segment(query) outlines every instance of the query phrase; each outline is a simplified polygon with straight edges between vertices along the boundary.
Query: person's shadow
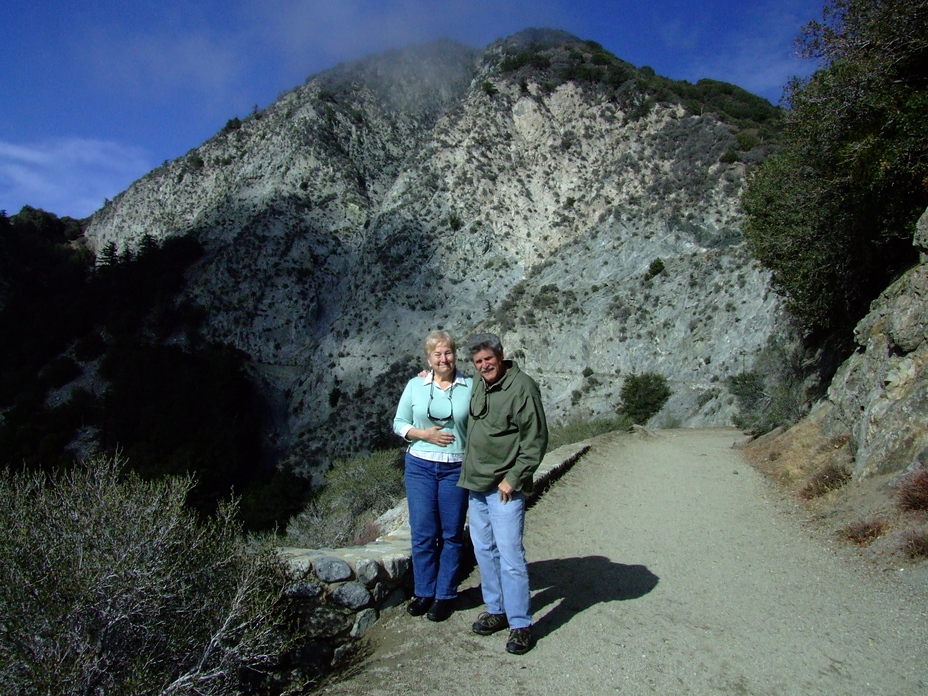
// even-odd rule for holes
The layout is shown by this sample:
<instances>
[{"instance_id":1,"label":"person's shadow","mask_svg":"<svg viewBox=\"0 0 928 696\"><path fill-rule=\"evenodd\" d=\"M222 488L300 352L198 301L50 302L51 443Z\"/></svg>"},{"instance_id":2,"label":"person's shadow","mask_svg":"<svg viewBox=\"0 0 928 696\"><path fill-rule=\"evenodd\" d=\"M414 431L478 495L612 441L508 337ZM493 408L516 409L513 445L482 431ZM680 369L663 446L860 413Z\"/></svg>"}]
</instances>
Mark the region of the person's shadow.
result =
<instances>
[{"instance_id":1,"label":"person's shadow","mask_svg":"<svg viewBox=\"0 0 928 696\"><path fill-rule=\"evenodd\" d=\"M659 578L642 565L628 565L614 562L603 556L589 556L536 561L528 564L530 584L534 594L531 601L532 614L538 615L547 605L558 604L533 625L534 636L539 639L545 637L565 624L575 615L598 603L637 599L650 592L658 584Z\"/></svg>"}]
</instances>

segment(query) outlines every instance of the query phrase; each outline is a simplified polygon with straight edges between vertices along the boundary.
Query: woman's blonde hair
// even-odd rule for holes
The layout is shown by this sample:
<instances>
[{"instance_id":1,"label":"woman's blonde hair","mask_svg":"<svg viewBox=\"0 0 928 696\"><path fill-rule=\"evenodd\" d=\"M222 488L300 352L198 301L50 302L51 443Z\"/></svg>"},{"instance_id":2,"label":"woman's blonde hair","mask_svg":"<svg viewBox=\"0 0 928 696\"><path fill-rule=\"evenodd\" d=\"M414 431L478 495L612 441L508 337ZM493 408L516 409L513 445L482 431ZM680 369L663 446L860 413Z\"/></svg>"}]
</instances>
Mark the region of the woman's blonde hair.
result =
<instances>
[{"instance_id":1,"label":"woman's blonde hair","mask_svg":"<svg viewBox=\"0 0 928 696\"><path fill-rule=\"evenodd\" d=\"M439 344L445 344L449 346L452 351L456 353L456 345L454 340L450 333L442 330L434 330L428 334L424 342L424 352L427 357Z\"/></svg>"}]
</instances>

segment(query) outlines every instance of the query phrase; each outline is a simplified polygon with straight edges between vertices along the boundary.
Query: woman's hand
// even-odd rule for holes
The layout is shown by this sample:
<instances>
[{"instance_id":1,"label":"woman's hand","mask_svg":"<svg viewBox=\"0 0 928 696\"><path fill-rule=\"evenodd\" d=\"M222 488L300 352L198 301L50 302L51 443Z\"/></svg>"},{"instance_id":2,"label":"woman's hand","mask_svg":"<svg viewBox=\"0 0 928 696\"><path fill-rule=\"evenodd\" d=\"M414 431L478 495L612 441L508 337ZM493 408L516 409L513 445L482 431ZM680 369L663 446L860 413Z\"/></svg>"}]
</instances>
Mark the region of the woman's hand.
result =
<instances>
[{"instance_id":1,"label":"woman's hand","mask_svg":"<svg viewBox=\"0 0 928 696\"><path fill-rule=\"evenodd\" d=\"M434 426L427 429L412 429L407 433L407 437L412 436L417 439L425 441L438 446L445 447L451 444L455 441L455 437L452 432L445 431L439 426Z\"/></svg>"}]
</instances>

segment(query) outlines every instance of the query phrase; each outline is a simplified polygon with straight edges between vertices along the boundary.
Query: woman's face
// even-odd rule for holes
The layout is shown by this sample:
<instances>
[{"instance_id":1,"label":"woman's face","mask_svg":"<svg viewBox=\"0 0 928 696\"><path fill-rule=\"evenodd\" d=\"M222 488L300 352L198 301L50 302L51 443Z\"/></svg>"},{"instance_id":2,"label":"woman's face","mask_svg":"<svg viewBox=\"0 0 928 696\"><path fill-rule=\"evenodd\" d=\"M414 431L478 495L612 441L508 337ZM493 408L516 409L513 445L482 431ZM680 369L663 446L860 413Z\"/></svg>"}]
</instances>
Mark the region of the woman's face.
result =
<instances>
[{"instance_id":1,"label":"woman's face","mask_svg":"<svg viewBox=\"0 0 928 696\"><path fill-rule=\"evenodd\" d=\"M430 367L438 376L447 378L454 375L456 367L456 361L455 354L448 344L442 343L438 343L428 355L428 362Z\"/></svg>"}]
</instances>

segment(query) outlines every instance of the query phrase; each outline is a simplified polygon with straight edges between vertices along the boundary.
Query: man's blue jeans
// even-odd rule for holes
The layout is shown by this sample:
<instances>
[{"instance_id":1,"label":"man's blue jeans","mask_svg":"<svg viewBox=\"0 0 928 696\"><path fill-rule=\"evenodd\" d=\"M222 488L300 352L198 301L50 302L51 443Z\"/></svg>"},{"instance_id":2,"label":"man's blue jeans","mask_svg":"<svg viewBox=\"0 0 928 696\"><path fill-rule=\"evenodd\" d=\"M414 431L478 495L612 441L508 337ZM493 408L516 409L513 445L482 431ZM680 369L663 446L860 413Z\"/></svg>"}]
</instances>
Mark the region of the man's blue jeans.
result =
<instances>
[{"instance_id":1,"label":"man's blue jeans","mask_svg":"<svg viewBox=\"0 0 928 696\"><path fill-rule=\"evenodd\" d=\"M438 599L454 599L457 595L459 569L463 538L463 528L467 510L467 491L457 486L462 464L439 462L422 459L407 452L405 459L405 480L412 541L412 553L415 595L419 597L434 597Z\"/></svg>"},{"instance_id":2,"label":"man's blue jeans","mask_svg":"<svg viewBox=\"0 0 928 696\"><path fill-rule=\"evenodd\" d=\"M529 578L522 539L524 527L525 498L522 493L514 492L510 501L504 504L500 501L498 492L496 488L486 492L469 492L469 525L476 558L480 569L482 594L489 613L506 615L511 629L531 626Z\"/></svg>"}]
</instances>

